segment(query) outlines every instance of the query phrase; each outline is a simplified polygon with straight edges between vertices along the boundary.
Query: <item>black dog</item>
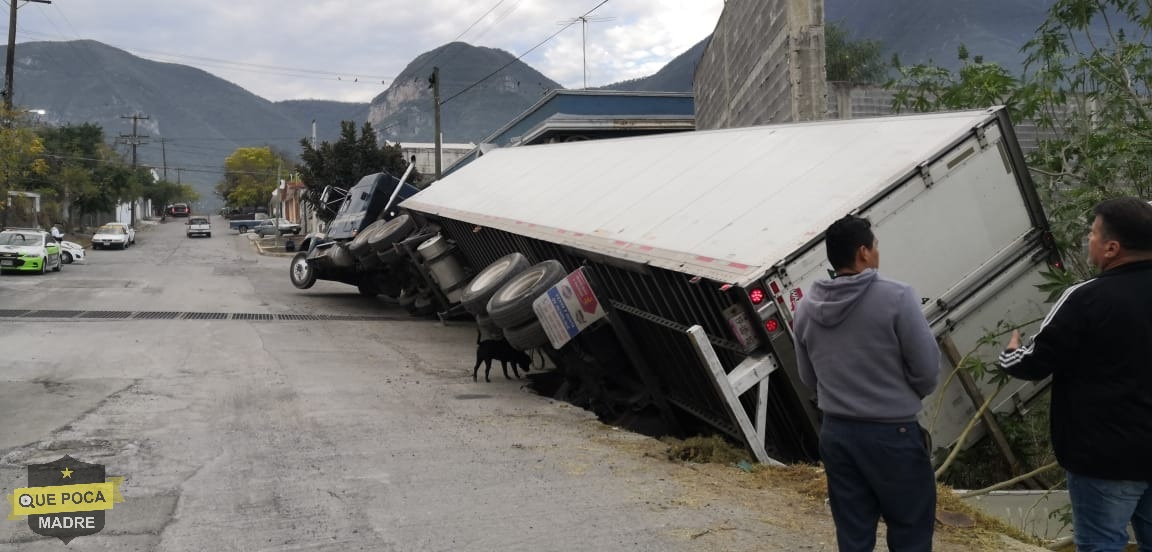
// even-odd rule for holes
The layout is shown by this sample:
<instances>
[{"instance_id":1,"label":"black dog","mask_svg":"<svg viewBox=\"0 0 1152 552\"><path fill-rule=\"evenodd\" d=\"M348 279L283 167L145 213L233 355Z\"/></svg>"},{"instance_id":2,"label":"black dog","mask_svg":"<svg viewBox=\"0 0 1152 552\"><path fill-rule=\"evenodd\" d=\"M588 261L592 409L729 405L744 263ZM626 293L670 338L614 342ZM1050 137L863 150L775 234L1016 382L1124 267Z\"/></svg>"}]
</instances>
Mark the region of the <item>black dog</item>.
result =
<instances>
[{"instance_id":1,"label":"black dog","mask_svg":"<svg viewBox=\"0 0 1152 552\"><path fill-rule=\"evenodd\" d=\"M529 355L512 347L506 340L482 340L478 333L477 346L477 358L473 376L475 382L477 381L478 371L481 363L485 363L485 382L490 382L489 375L493 360L500 360L506 379L510 379L508 372L508 362L512 363L513 371L517 379L521 377L518 369L528 373L531 361Z\"/></svg>"}]
</instances>

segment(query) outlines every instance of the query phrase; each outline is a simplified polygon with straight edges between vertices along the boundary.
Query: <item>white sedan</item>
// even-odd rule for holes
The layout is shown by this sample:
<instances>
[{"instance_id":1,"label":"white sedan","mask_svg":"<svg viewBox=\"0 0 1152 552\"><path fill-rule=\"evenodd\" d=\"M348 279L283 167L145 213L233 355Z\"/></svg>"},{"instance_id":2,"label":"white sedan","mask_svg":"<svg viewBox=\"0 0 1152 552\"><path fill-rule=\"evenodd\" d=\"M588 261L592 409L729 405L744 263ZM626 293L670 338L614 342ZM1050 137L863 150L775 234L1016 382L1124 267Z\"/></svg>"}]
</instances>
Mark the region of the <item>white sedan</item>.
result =
<instances>
[{"instance_id":1,"label":"white sedan","mask_svg":"<svg viewBox=\"0 0 1152 552\"><path fill-rule=\"evenodd\" d=\"M130 245L135 244L135 230L129 225L124 223L112 222L99 227L92 238L92 244L94 249L108 248L116 247L121 249L125 249Z\"/></svg>"},{"instance_id":2,"label":"white sedan","mask_svg":"<svg viewBox=\"0 0 1152 552\"><path fill-rule=\"evenodd\" d=\"M61 259L64 264L81 263L85 263L85 250L83 246L74 242L68 241L62 241L59 243L61 252Z\"/></svg>"}]
</instances>

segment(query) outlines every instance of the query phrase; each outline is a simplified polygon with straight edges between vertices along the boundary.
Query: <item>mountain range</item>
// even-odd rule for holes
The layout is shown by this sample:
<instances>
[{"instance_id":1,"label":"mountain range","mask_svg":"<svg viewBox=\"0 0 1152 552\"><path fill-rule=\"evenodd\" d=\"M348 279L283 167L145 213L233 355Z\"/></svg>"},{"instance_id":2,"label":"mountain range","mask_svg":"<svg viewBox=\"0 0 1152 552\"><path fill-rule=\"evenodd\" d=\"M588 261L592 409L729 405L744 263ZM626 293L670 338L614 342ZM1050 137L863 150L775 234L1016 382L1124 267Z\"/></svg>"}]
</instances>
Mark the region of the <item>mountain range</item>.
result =
<instances>
[{"instance_id":1,"label":"mountain range","mask_svg":"<svg viewBox=\"0 0 1152 552\"><path fill-rule=\"evenodd\" d=\"M370 121L388 141L431 142L433 123L433 92L429 80L434 66L439 68L444 142L478 142L559 85L506 51L454 42L416 56L385 91L366 104L313 100L269 101L202 70L183 65L150 61L93 40L21 43L16 50L15 104L44 111L41 121L51 124L101 124L109 141L132 132L131 114L147 116L137 122L139 162L167 172L168 180L192 183L206 200L220 175L224 158L238 147L268 145L293 155L299 152L299 141L311 135L314 120L318 140L335 140L341 120ZM931 60L955 67L957 46L965 43L972 52L1016 70L1023 63L1019 48L1042 21L1053 0L966 0L962 3L939 0L825 0L826 20L842 25L853 38L877 39L888 53L898 53L905 64ZM649 77L607 85L603 89L642 91L691 91L695 68L708 41L704 39Z\"/></svg>"}]
</instances>

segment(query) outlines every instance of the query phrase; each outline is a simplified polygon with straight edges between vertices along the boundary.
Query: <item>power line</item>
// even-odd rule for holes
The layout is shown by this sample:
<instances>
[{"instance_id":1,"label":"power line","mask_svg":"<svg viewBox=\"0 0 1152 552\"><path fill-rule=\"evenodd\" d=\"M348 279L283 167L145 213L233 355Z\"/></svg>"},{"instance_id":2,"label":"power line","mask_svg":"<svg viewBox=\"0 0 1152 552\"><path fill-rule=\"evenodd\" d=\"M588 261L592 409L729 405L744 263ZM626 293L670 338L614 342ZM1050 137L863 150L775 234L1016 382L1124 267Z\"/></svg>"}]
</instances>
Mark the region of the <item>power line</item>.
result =
<instances>
[{"instance_id":1,"label":"power line","mask_svg":"<svg viewBox=\"0 0 1152 552\"><path fill-rule=\"evenodd\" d=\"M486 11L463 31L454 38L450 43L458 41L461 37L473 28L494 10L507 0L499 0L498 2ZM423 71L423 69L430 65L443 54L446 48L442 48L431 58L423 63L414 71L411 73L418 75Z\"/></svg>"},{"instance_id":2,"label":"power line","mask_svg":"<svg viewBox=\"0 0 1152 552\"><path fill-rule=\"evenodd\" d=\"M562 32L574 24L578 17L570 23L515 58L489 74L455 94L444 100L440 105L444 105L494 76L506 68L541 46L550 41ZM580 17L586 17L607 3L610 0L602 0L601 2Z\"/></svg>"}]
</instances>

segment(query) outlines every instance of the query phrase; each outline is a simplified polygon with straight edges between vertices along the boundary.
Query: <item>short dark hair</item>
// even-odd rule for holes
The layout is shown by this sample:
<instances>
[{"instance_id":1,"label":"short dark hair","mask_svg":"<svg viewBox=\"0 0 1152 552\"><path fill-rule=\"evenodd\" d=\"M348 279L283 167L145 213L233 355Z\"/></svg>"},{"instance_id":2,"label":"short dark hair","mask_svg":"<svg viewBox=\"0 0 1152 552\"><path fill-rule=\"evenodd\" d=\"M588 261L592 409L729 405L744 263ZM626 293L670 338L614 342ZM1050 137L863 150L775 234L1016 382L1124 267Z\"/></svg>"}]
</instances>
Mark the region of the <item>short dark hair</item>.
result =
<instances>
[{"instance_id":1,"label":"short dark hair","mask_svg":"<svg viewBox=\"0 0 1152 552\"><path fill-rule=\"evenodd\" d=\"M1094 218L1099 217L1104 238L1117 241L1126 250L1145 252L1152 251L1152 206L1144 200L1134 197L1119 197L1106 200L1096 205L1092 212Z\"/></svg>"},{"instance_id":2,"label":"short dark hair","mask_svg":"<svg viewBox=\"0 0 1152 552\"><path fill-rule=\"evenodd\" d=\"M825 232L825 243L828 259L835 270L852 267L855 263L856 253L860 246L872 248L875 238L871 228L871 224L867 219L852 215L848 215L831 224Z\"/></svg>"}]
</instances>

